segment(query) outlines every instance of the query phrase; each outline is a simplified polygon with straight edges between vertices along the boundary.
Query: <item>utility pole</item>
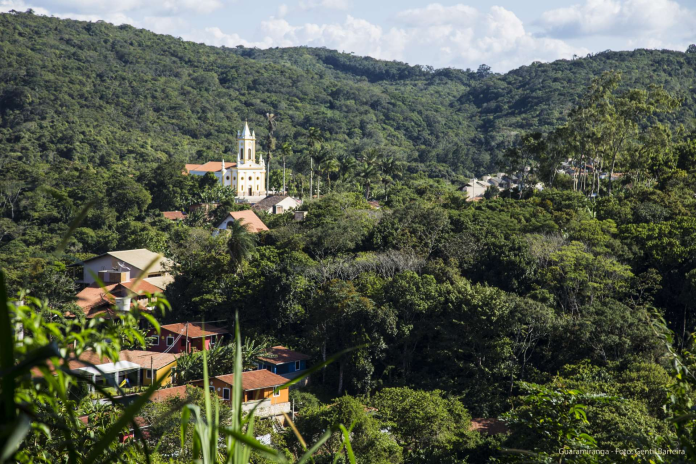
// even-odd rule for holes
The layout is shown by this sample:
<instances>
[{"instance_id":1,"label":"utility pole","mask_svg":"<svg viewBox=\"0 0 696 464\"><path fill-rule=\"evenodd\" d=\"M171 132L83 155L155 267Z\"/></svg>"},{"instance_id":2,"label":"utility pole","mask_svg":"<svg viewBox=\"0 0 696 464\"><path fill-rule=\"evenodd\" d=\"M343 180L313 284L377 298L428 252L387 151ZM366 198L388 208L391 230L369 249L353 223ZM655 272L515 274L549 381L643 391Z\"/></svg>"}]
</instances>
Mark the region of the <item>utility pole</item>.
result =
<instances>
[{"instance_id":1,"label":"utility pole","mask_svg":"<svg viewBox=\"0 0 696 464\"><path fill-rule=\"evenodd\" d=\"M189 325L188 321L185 326L186 339L185 344L185 350L188 354L189 350L189 346L188 331L188 323Z\"/></svg>"},{"instance_id":2,"label":"utility pole","mask_svg":"<svg viewBox=\"0 0 696 464\"><path fill-rule=\"evenodd\" d=\"M313 158L310 157L310 196L310 201L313 197Z\"/></svg>"},{"instance_id":3,"label":"utility pole","mask_svg":"<svg viewBox=\"0 0 696 464\"><path fill-rule=\"evenodd\" d=\"M286 171L285 156L283 156L283 193L284 195L287 194L286 185Z\"/></svg>"}]
</instances>

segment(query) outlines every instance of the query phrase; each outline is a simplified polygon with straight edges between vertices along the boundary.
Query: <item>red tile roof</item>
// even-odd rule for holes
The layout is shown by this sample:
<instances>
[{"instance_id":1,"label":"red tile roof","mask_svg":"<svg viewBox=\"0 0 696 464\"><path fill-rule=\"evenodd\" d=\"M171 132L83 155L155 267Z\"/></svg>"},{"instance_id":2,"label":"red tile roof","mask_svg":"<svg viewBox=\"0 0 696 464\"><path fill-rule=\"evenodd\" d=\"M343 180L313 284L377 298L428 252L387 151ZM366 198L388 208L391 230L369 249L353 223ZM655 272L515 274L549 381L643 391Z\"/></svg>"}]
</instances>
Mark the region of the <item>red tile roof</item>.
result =
<instances>
[{"instance_id":1,"label":"red tile roof","mask_svg":"<svg viewBox=\"0 0 696 464\"><path fill-rule=\"evenodd\" d=\"M293 351L283 346L273 346L270 351L276 357L259 357L258 359L271 364L277 365L292 362L310 359L310 356L303 354L299 352Z\"/></svg>"},{"instance_id":2,"label":"red tile roof","mask_svg":"<svg viewBox=\"0 0 696 464\"><path fill-rule=\"evenodd\" d=\"M241 220L243 225L247 228L250 232L255 233L262 231L268 231L268 228L255 213L254 211L250 210L241 210L243 211L230 212L229 215L237 221Z\"/></svg>"},{"instance_id":3,"label":"red tile roof","mask_svg":"<svg viewBox=\"0 0 696 464\"><path fill-rule=\"evenodd\" d=\"M180 211L166 211L162 213L164 217L165 218L171 220L182 220L186 219L187 215Z\"/></svg>"},{"instance_id":4,"label":"red tile roof","mask_svg":"<svg viewBox=\"0 0 696 464\"><path fill-rule=\"evenodd\" d=\"M276 387L285 383L289 380L281 376L264 369L253 371L247 371L242 373L242 387L244 391L255 390L266 388ZM216 376L217 379L230 385L234 385L234 374L227 374L229 375Z\"/></svg>"},{"instance_id":5,"label":"red tile roof","mask_svg":"<svg viewBox=\"0 0 696 464\"><path fill-rule=\"evenodd\" d=\"M136 286L134 280L125 282L106 285L102 288L98 284L94 283L83 289L76 295L77 299L76 304L83 310L87 318L91 318L100 313L104 312L106 308L114 304L114 297L119 297L127 293L133 296L136 294L148 293L152 294L162 292L164 289L154 285L145 279L139 281Z\"/></svg>"},{"instance_id":6,"label":"red tile roof","mask_svg":"<svg viewBox=\"0 0 696 464\"><path fill-rule=\"evenodd\" d=\"M157 402L162 402L167 400L171 398L176 398L185 399L187 396L187 385L180 386L160 389L154 392L148 401Z\"/></svg>"},{"instance_id":7,"label":"red tile roof","mask_svg":"<svg viewBox=\"0 0 696 464\"><path fill-rule=\"evenodd\" d=\"M203 324L195 322L189 323L178 323L165 325L161 326L161 329L171 332L184 335L188 334L188 338L200 338L215 335L229 334L228 330L223 328L218 327L211 324L204 324L205 330L203 328Z\"/></svg>"},{"instance_id":8,"label":"red tile roof","mask_svg":"<svg viewBox=\"0 0 696 464\"><path fill-rule=\"evenodd\" d=\"M190 164L186 164L185 167L186 172L196 171L201 172L218 172L222 170L222 161L211 161L201 165ZM227 163L226 161L225 166L226 169L236 166L236 163Z\"/></svg>"}]
</instances>

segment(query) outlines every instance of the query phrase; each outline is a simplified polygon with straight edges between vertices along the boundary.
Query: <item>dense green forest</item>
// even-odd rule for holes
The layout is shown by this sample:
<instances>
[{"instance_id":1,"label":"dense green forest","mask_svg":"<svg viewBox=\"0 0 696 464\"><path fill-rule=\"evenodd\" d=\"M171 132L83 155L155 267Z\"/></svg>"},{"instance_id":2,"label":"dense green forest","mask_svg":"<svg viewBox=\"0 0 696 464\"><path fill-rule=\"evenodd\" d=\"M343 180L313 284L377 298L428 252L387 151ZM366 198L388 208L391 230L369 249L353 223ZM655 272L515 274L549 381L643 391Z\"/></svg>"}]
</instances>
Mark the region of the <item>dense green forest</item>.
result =
<instances>
[{"instance_id":1,"label":"dense green forest","mask_svg":"<svg viewBox=\"0 0 696 464\"><path fill-rule=\"evenodd\" d=\"M167 287L162 322L194 320L223 321L232 329L237 312L244 337L264 345L283 344L308 354L317 365L335 353L351 350L313 375L310 388L293 391L299 410L295 431L257 425L272 436L271 444L292 462L312 443L331 432L314 462L351 462L339 424L354 427L349 434L357 462L384 463L582 462L658 462L655 453L567 454L563 450L673 450L664 462L696 462L692 333L696 324L696 140L692 126L696 54L665 51L605 52L589 57L527 66L500 76L486 71L438 70L308 48L261 50L207 47L125 26L67 21L21 13L0 15L0 260L11 296L21 292L28 305L14 317L39 335L15 344L19 362L32 361L32 347L54 346L64 358L69 348L114 350L142 345L132 316L100 333L95 322L63 317L75 311L75 263L108 250L147 248L173 259L175 280ZM271 185L280 186L280 159L287 158L289 192L305 198L306 221L295 222L292 214L259 214L270 230L253 236L241 227L213 237L216 222L241 205L211 177L182 176L183 163L225 159L232 161L236 134L246 118L255 130L265 157L272 158ZM103 429L57 420L86 406L57 400L71 382L43 388L28 375L18 382L17 408L35 423L13 458L22 462L144 462L142 451L131 443L111 445L100 461L89 453ZM191 462L191 436L181 447L175 404L145 406L141 413L156 425L147 440L155 462ZM472 176L500 170L522 177L515 190L490 189L483 201L469 202L460 187ZM209 214L193 213L181 223L163 219L161 212L184 209L192 203L219 203ZM498 418L506 423L507 433L490 437L470 429L471 418ZM581 172L577 178L557 170L566 159ZM113 410L99 412L104 429L118 419ZM317 161L309 195L309 158ZM233 415L223 404L219 415L224 423ZM268 462L255 453L252 462Z\"/></svg>"}]
</instances>

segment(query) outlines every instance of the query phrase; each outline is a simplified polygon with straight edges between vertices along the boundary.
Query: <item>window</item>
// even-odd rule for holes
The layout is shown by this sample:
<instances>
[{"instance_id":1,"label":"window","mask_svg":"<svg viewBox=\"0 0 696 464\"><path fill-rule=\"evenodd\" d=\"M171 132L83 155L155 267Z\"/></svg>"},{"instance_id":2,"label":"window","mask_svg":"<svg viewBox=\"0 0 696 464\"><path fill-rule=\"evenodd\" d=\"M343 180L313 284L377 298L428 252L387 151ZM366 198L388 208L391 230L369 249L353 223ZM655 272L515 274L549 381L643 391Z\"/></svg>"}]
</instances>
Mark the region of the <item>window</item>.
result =
<instances>
[{"instance_id":1,"label":"window","mask_svg":"<svg viewBox=\"0 0 696 464\"><path fill-rule=\"evenodd\" d=\"M240 148L240 157L243 157L243 148Z\"/></svg>"},{"instance_id":2,"label":"window","mask_svg":"<svg viewBox=\"0 0 696 464\"><path fill-rule=\"evenodd\" d=\"M250 160L252 156L252 151L250 147L248 150L248 156Z\"/></svg>"},{"instance_id":3,"label":"window","mask_svg":"<svg viewBox=\"0 0 696 464\"><path fill-rule=\"evenodd\" d=\"M301 362L299 361L295 361L295 371L299 371L301 367Z\"/></svg>"},{"instance_id":4,"label":"window","mask_svg":"<svg viewBox=\"0 0 696 464\"><path fill-rule=\"evenodd\" d=\"M250 181L252 181L252 177L250 175L248 179Z\"/></svg>"},{"instance_id":5,"label":"window","mask_svg":"<svg viewBox=\"0 0 696 464\"><path fill-rule=\"evenodd\" d=\"M230 400L230 389L228 388L223 388L223 400Z\"/></svg>"},{"instance_id":6,"label":"window","mask_svg":"<svg viewBox=\"0 0 696 464\"><path fill-rule=\"evenodd\" d=\"M215 392L215 387L213 385L209 385L209 388L210 392L214 394Z\"/></svg>"},{"instance_id":7,"label":"window","mask_svg":"<svg viewBox=\"0 0 696 464\"><path fill-rule=\"evenodd\" d=\"M279 397L280 395L280 390L274 390L273 395L275 397Z\"/></svg>"},{"instance_id":8,"label":"window","mask_svg":"<svg viewBox=\"0 0 696 464\"><path fill-rule=\"evenodd\" d=\"M226 180L230 181L228 180L230 180L230 176L228 176L230 175L226 176Z\"/></svg>"},{"instance_id":9,"label":"window","mask_svg":"<svg viewBox=\"0 0 696 464\"><path fill-rule=\"evenodd\" d=\"M145 378L147 379L151 379L152 377L152 371L150 370L146 370L145 373Z\"/></svg>"},{"instance_id":10,"label":"window","mask_svg":"<svg viewBox=\"0 0 696 464\"><path fill-rule=\"evenodd\" d=\"M172 346L174 343L174 337L172 336L167 336L166 341L166 345L168 346Z\"/></svg>"},{"instance_id":11,"label":"window","mask_svg":"<svg viewBox=\"0 0 696 464\"><path fill-rule=\"evenodd\" d=\"M159 346L161 341L160 342L160 338L158 334L156 337L156 340L154 344L152 345L156 346Z\"/></svg>"},{"instance_id":12,"label":"window","mask_svg":"<svg viewBox=\"0 0 696 464\"><path fill-rule=\"evenodd\" d=\"M259 178L258 175L256 180L259 181Z\"/></svg>"}]
</instances>

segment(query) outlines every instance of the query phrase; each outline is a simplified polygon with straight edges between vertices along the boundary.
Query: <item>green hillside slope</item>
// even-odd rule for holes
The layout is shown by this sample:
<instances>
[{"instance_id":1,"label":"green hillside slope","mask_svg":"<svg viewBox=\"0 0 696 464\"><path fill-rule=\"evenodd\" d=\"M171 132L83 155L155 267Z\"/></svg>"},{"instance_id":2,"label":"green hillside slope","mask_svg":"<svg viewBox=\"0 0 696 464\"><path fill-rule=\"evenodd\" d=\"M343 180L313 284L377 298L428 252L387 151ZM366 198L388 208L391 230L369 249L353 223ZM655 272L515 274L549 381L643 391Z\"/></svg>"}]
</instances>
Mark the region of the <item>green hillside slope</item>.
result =
<instances>
[{"instance_id":1,"label":"green hillside slope","mask_svg":"<svg viewBox=\"0 0 696 464\"><path fill-rule=\"evenodd\" d=\"M404 159L426 163L440 162L450 167L436 172L469 175L493 169L495 157L514 132L550 128L557 124L594 75L612 69L624 72L626 86L663 85L686 101L674 121L689 124L694 111L695 54L666 51L605 52L588 58L544 64L537 63L500 75L450 69L439 70L360 57L324 49L298 48L264 50L215 48L124 26L56 19L26 14L1 14L0 19L0 153L12 153L25 162L63 158L109 167L119 163L137 171L172 158L189 161L219 159L228 152L244 118L263 136L263 115L269 111L279 114L278 140L293 140L300 149L307 129L314 126L325 132L336 150L353 154L373 145L393 147Z\"/></svg>"}]
</instances>

